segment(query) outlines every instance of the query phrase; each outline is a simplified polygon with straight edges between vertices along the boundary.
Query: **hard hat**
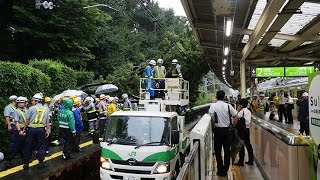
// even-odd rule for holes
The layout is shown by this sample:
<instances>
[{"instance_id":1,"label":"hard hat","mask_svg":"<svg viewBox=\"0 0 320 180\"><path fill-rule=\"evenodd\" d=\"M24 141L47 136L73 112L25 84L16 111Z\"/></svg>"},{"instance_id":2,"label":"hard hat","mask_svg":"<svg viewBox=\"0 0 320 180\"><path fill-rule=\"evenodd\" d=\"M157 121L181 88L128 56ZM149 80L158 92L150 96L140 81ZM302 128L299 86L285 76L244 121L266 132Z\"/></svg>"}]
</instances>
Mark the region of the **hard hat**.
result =
<instances>
[{"instance_id":1,"label":"hard hat","mask_svg":"<svg viewBox=\"0 0 320 180\"><path fill-rule=\"evenodd\" d=\"M4 155L1 151L0 153L0 161L3 161L4 157Z\"/></svg>"},{"instance_id":2,"label":"hard hat","mask_svg":"<svg viewBox=\"0 0 320 180\"><path fill-rule=\"evenodd\" d=\"M264 97L266 95L264 93L260 93L259 95L260 97Z\"/></svg>"},{"instance_id":3,"label":"hard hat","mask_svg":"<svg viewBox=\"0 0 320 180\"><path fill-rule=\"evenodd\" d=\"M17 99L18 97L16 95L12 95L9 97L9 101L13 101Z\"/></svg>"},{"instance_id":4,"label":"hard hat","mask_svg":"<svg viewBox=\"0 0 320 180\"><path fill-rule=\"evenodd\" d=\"M308 92L304 92L302 96L304 97L308 97L309 96Z\"/></svg>"},{"instance_id":5,"label":"hard hat","mask_svg":"<svg viewBox=\"0 0 320 180\"><path fill-rule=\"evenodd\" d=\"M118 100L120 99L116 96L115 95L114 100Z\"/></svg>"},{"instance_id":6,"label":"hard hat","mask_svg":"<svg viewBox=\"0 0 320 180\"><path fill-rule=\"evenodd\" d=\"M40 101L44 99L43 98L42 93L38 93L34 95L32 99L32 100L36 100Z\"/></svg>"},{"instance_id":7,"label":"hard hat","mask_svg":"<svg viewBox=\"0 0 320 180\"><path fill-rule=\"evenodd\" d=\"M107 94L106 99L109 99L111 97L108 95Z\"/></svg>"},{"instance_id":8,"label":"hard hat","mask_svg":"<svg viewBox=\"0 0 320 180\"><path fill-rule=\"evenodd\" d=\"M111 102L115 100L115 98L114 97L110 97L109 100L109 102Z\"/></svg>"},{"instance_id":9,"label":"hard hat","mask_svg":"<svg viewBox=\"0 0 320 180\"><path fill-rule=\"evenodd\" d=\"M151 65L156 65L156 64L155 60L150 60L149 63Z\"/></svg>"},{"instance_id":10,"label":"hard hat","mask_svg":"<svg viewBox=\"0 0 320 180\"><path fill-rule=\"evenodd\" d=\"M163 59L158 59L157 62L159 64L163 64Z\"/></svg>"},{"instance_id":11,"label":"hard hat","mask_svg":"<svg viewBox=\"0 0 320 180\"><path fill-rule=\"evenodd\" d=\"M86 101L90 101L92 99L90 97L86 97L85 100Z\"/></svg>"},{"instance_id":12,"label":"hard hat","mask_svg":"<svg viewBox=\"0 0 320 180\"><path fill-rule=\"evenodd\" d=\"M45 103L47 103L51 101L51 98L49 97L45 97L44 100Z\"/></svg>"},{"instance_id":13,"label":"hard hat","mask_svg":"<svg viewBox=\"0 0 320 180\"><path fill-rule=\"evenodd\" d=\"M123 100L124 99L128 98L128 96L125 92L122 96Z\"/></svg>"},{"instance_id":14,"label":"hard hat","mask_svg":"<svg viewBox=\"0 0 320 180\"><path fill-rule=\"evenodd\" d=\"M23 97L26 102L29 100L25 97Z\"/></svg>"},{"instance_id":15,"label":"hard hat","mask_svg":"<svg viewBox=\"0 0 320 180\"><path fill-rule=\"evenodd\" d=\"M75 95L70 95L69 97L70 99L74 99L78 97Z\"/></svg>"},{"instance_id":16,"label":"hard hat","mask_svg":"<svg viewBox=\"0 0 320 180\"><path fill-rule=\"evenodd\" d=\"M16 101L18 103L25 103L25 98L21 96L17 98Z\"/></svg>"},{"instance_id":17,"label":"hard hat","mask_svg":"<svg viewBox=\"0 0 320 180\"><path fill-rule=\"evenodd\" d=\"M178 62L178 60L177 59L173 59L172 62L172 64L177 64Z\"/></svg>"},{"instance_id":18,"label":"hard hat","mask_svg":"<svg viewBox=\"0 0 320 180\"><path fill-rule=\"evenodd\" d=\"M102 94L100 95L100 99L102 99L106 98L106 95Z\"/></svg>"},{"instance_id":19,"label":"hard hat","mask_svg":"<svg viewBox=\"0 0 320 180\"><path fill-rule=\"evenodd\" d=\"M80 102L80 100L76 98L74 99L73 100L73 105L78 105Z\"/></svg>"}]
</instances>

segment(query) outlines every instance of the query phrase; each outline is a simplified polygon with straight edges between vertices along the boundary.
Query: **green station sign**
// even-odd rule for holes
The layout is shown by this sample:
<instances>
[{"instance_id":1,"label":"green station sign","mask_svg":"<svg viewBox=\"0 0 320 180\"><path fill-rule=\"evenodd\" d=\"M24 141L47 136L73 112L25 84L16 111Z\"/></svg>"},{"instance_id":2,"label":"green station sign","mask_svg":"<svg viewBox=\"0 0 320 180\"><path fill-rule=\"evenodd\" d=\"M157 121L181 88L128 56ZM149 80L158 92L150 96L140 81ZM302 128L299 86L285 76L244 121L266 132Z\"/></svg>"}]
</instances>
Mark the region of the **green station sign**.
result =
<instances>
[{"instance_id":1,"label":"green station sign","mask_svg":"<svg viewBox=\"0 0 320 180\"><path fill-rule=\"evenodd\" d=\"M285 67L285 76L288 77L294 77L309 76L307 75L311 74L315 72L315 70L314 66L304 66L302 67Z\"/></svg>"},{"instance_id":2,"label":"green station sign","mask_svg":"<svg viewBox=\"0 0 320 180\"><path fill-rule=\"evenodd\" d=\"M310 74L314 73L315 71L315 67L313 66L301 66L299 67L251 67L251 77L261 78L276 77L306 77Z\"/></svg>"},{"instance_id":3,"label":"green station sign","mask_svg":"<svg viewBox=\"0 0 320 180\"><path fill-rule=\"evenodd\" d=\"M256 76L254 77L283 77L284 75L284 68L282 67L263 67L259 68L256 68Z\"/></svg>"}]
</instances>

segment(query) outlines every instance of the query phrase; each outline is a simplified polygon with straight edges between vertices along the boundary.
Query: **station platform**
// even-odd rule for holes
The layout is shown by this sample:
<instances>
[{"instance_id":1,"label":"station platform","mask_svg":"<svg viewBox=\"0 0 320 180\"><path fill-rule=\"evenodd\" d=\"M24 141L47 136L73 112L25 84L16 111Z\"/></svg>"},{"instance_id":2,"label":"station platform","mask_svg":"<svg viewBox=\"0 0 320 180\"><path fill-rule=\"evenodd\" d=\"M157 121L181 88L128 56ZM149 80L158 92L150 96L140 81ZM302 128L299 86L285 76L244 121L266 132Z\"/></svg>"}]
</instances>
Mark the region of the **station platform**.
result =
<instances>
[{"instance_id":1,"label":"station platform","mask_svg":"<svg viewBox=\"0 0 320 180\"><path fill-rule=\"evenodd\" d=\"M0 179L14 180L47 179L67 179L71 177L71 179L91 179L90 176L94 179L99 179L99 174L98 169L100 164L99 161L101 150L99 144L93 144L93 141L87 136L83 136L81 141L80 148L84 152L74 153L74 158L69 160L62 160L62 150L63 146L59 146L50 148L51 156L45 157L45 161L48 165L48 167L41 169L37 169L38 162L35 158L35 154L33 155L33 159L28 170L23 169L22 161L20 157L15 159L12 163L14 167L6 170L0 171ZM1 161L0 166L3 170L4 164L5 163Z\"/></svg>"}]
</instances>

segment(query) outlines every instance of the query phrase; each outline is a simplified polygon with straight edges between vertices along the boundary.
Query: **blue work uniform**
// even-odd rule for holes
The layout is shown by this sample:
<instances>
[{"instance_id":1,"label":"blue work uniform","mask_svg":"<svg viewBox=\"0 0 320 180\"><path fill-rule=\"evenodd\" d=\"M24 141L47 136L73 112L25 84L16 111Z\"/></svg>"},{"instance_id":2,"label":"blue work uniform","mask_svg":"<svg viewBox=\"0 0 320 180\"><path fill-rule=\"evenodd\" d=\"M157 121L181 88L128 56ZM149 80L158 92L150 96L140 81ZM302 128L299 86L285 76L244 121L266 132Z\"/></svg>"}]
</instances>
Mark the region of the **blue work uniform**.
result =
<instances>
[{"instance_id":1,"label":"blue work uniform","mask_svg":"<svg viewBox=\"0 0 320 180\"><path fill-rule=\"evenodd\" d=\"M45 127L48 120L49 122L49 109L39 103L37 105L30 107L27 113L26 119L29 121L28 128L26 132L26 138L25 159L25 164L28 164L32 154L32 151L34 143L36 143L36 148L37 152L36 156L39 161L39 162L43 162L44 158L45 150L44 151L45 141Z\"/></svg>"},{"instance_id":2,"label":"blue work uniform","mask_svg":"<svg viewBox=\"0 0 320 180\"><path fill-rule=\"evenodd\" d=\"M16 134L16 132L17 134L16 129L14 121L14 117L16 108L14 105L10 104L6 106L4 110L4 117L9 117L12 129L10 132L8 131L7 130L8 134L8 150L9 154L14 151L15 147L15 143L16 139L15 141Z\"/></svg>"},{"instance_id":3,"label":"blue work uniform","mask_svg":"<svg viewBox=\"0 0 320 180\"><path fill-rule=\"evenodd\" d=\"M74 146L73 151L80 151L80 146L79 148L80 141L80 137L82 130L83 132L84 127L83 122L81 118L81 109L79 108L75 108L75 106L72 110L72 111L74 115L75 123L76 135L74 139Z\"/></svg>"},{"instance_id":4,"label":"blue work uniform","mask_svg":"<svg viewBox=\"0 0 320 180\"><path fill-rule=\"evenodd\" d=\"M145 80L146 89L146 93L147 91L150 95L150 97L154 97L154 83L152 79L153 77L153 71L151 66L147 66L145 69L145 78L149 78Z\"/></svg>"}]
</instances>

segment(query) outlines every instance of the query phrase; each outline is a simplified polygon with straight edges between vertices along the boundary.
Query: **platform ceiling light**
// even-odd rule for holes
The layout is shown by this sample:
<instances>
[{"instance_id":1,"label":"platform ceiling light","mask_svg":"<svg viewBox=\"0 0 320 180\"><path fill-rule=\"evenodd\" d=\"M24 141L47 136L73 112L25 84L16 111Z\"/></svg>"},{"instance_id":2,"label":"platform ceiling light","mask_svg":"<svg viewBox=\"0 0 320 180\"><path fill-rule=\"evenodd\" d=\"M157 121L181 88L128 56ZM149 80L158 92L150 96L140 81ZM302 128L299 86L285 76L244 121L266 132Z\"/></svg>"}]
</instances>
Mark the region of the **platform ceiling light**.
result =
<instances>
[{"instance_id":1,"label":"platform ceiling light","mask_svg":"<svg viewBox=\"0 0 320 180\"><path fill-rule=\"evenodd\" d=\"M224 55L227 56L229 52L229 47L225 47L224 50Z\"/></svg>"},{"instance_id":2,"label":"platform ceiling light","mask_svg":"<svg viewBox=\"0 0 320 180\"><path fill-rule=\"evenodd\" d=\"M225 75L225 71L223 71L222 74Z\"/></svg>"},{"instance_id":3,"label":"platform ceiling light","mask_svg":"<svg viewBox=\"0 0 320 180\"><path fill-rule=\"evenodd\" d=\"M223 61L223 65L226 65L227 61L227 59L224 59Z\"/></svg>"},{"instance_id":4,"label":"platform ceiling light","mask_svg":"<svg viewBox=\"0 0 320 180\"><path fill-rule=\"evenodd\" d=\"M233 20L229 19L226 21L226 35L228 38L231 34L231 31L232 21Z\"/></svg>"},{"instance_id":5,"label":"platform ceiling light","mask_svg":"<svg viewBox=\"0 0 320 180\"><path fill-rule=\"evenodd\" d=\"M224 67L223 65L222 70L225 71L225 66Z\"/></svg>"}]
</instances>

